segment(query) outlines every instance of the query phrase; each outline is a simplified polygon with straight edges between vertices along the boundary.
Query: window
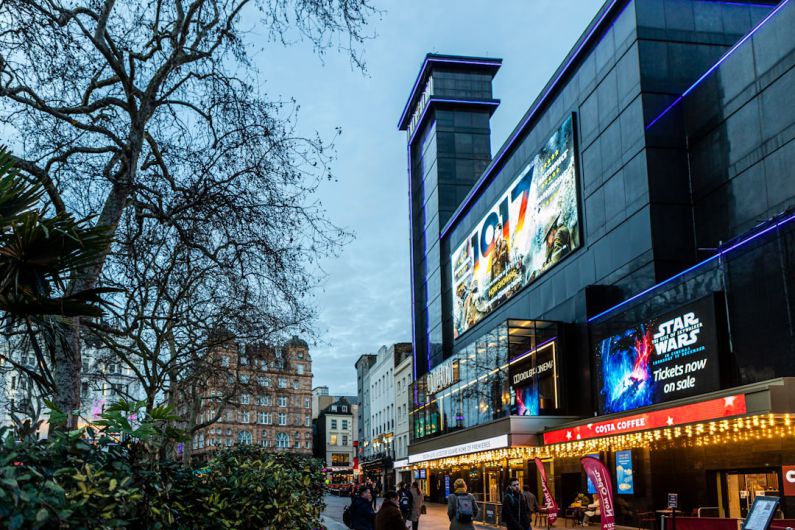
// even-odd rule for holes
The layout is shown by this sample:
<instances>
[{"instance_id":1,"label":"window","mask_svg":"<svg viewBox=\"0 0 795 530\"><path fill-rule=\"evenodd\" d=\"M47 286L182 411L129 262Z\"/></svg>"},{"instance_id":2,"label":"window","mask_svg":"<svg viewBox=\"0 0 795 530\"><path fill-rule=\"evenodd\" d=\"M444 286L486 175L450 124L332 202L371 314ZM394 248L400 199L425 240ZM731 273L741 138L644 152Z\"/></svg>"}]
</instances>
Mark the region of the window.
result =
<instances>
[{"instance_id":1,"label":"window","mask_svg":"<svg viewBox=\"0 0 795 530\"><path fill-rule=\"evenodd\" d=\"M245 366L249 365L248 364L248 360L246 356L241 356L239 359L240 365Z\"/></svg>"},{"instance_id":2,"label":"window","mask_svg":"<svg viewBox=\"0 0 795 530\"><path fill-rule=\"evenodd\" d=\"M349 455L345 453L332 453L332 466L349 466Z\"/></svg>"},{"instance_id":3,"label":"window","mask_svg":"<svg viewBox=\"0 0 795 530\"><path fill-rule=\"evenodd\" d=\"M348 420L342 420L342 428L343 430L347 430L348 428Z\"/></svg>"},{"instance_id":4,"label":"window","mask_svg":"<svg viewBox=\"0 0 795 530\"><path fill-rule=\"evenodd\" d=\"M278 387L281 388L287 388L287 382L286 378L278 378Z\"/></svg>"},{"instance_id":5,"label":"window","mask_svg":"<svg viewBox=\"0 0 795 530\"><path fill-rule=\"evenodd\" d=\"M278 416L278 424L283 426L288 424L287 423L287 414L285 413L279 413Z\"/></svg>"},{"instance_id":6,"label":"window","mask_svg":"<svg viewBox=\"0 0 795 530\"><path fill-rule=\"evenodd\" d=\"M346 406L342 406L341 408L341 412L346 413L348 412L348 407Z\"/></svg>"},{"instance_id":7,"label":"window","mask_svg":"<svg viewBox=\"0 0 795 530\"><path fill-rule=\"evenodd\" d=\"M305 425L306 427L310 427L311 425L311 417L310 415L306 415L305 418Z\"/></svg>"},{"instance_id":8,"label":"window","mask_svg":"<svg viewBox=\"0 0 795 530\"><path fill-rule=\"evenodd\" d=\"M250 423L250 412L246 411L241 413L241 423L248 424L246 423Z\"/></svg>"},{"instance_id":9,"label":"window","mask_svg":"<svg viewBox=\"0 0 795 530\"><path fill-rule=\"evenodd\" d=\"M310 408L311 404L310 398L305 398L304 401L304 408Z\"/></svg>"},{"instance_id":10,"label":"window","mask_svg":"<svg viewBox=\"0 0 795 530\"><path fill-rule=\"evenodd\" d=\"M276 448L289 448L290 444L289 437L286 433L279 432L276 437Z\"/></svg>"},{"instance_id":11,"label":"window","mask_svg":"<svg viewBox=\"0 0 795 530\"><path fill-rule=\"evenodd\" d=\"M311 441L306 441L305 443L305 447L306 449L310 449L311 447Z\"/></svg>"},{"instance_id":12,"label":"window","mask_svg":"<svg viewBox=\"0 0 795 530\"><path fill-rule=\"evenodd\" d=\"M332 445L337 445L338 441L338 437L337 434L332 434L331 436L330 434L329 444Z\"/></svg>"},{"instance_id":13,"label":"window","mask_svg":"<svg viewBox=\"0 0 795 530\"><path fill-rule=\"evenodd\" d=\"M226 438L225 444L227 447L231 447L232 445L232 439L230 438Z\"/></svg>"},{"instance_id":14,"label":"window","mask_svg":"<svg viewBox=\"0 0 795 530\"><path fill-rule=\"evenodd\" d=\"M89 393L89 383L85 382L84 382L82 383L81 384L81 397L88 397ZM14 379L13 377L12 380ZM13 385L12 388L13 390Z\"/></svg>"},{"instance_id":15,"label":"window","mask_svg":"<svg viewBox=\"0 0 795 530\"><path fill-rule=\"evenodd\" d=\"M347 446L348 444L348 437L347 435L343 435L342 438L342 444L343 446Z\"/></svg>"},{"instance_id":16,"label":"window","mask_svg":"<svg viewBox=\"0 0 795 530\"><path fill-rule=\"evenodd\" d=\"M240 378L242 384L248 384L249 382L249 376L247 375L241 375Z\"/></svg>"},{"instance_id":17,"label":"window","mask_svg":"<svg viewBox=\"0 0 795 530\"><path fill-rule=\"evenodd\" d=\"M230 362L228 356L223 356L221 359L221 363L222 367L229 367Z\"/></svg>"},{"instance_id":18,"label":"window","mask_svg":"<svg viewBox=\"0 0 795 530\"><path fill-rule=\"evenodd\" d=\"M304 366L303 364L297 364L296 368L298 376L299 375L304 375L305 371Z\"/></svg>"},{"instance_id":19,"label":"window","mask_svg":"<svg viewBox=\"0 0 795 530\"><path fill-rule=\"evenodd\" d=\"M331 429L337 429L337 420L335 419L331 419Z\"/></svg>"},{"instance_id":20,"label":"window","mask_svg":"<svg viewBox=\"0 0 795 530\"><path fill-rule=\"evenodd\" d=\"M277 348L275 351L276 358L281 359L283 356L283 352L281 348Z\"/></svg>"},{"instance_id":21,"label":"window","mask_svg":"<svg viewBox=\"0 0 795 530\"><path fill-rule=\"evenodd\" d=\"M226 430L226 434L227 436L231 436L232 432L231 428L227 428Z\"/></svg>"},{"instance_id":22,"label":"window","mask_svg":"<svg viewBox=\"0 0 795 530\"><path fill-rule=\"evenodd\" d=\"M262 412L258 413L258 423L261 424L268 425L272 424L272 415L269 413Z\"/></svg>"},{"instance_id":23,"label":"window","mask_svg":"<svg viewBox=\"0 0 795 530\"><path fill-rule=\"evenodd\" d=\"M252 441L252 436L250 432L248 431L240 431L238 434L238 438L237 440L238 444L245 445L251 445Z\"/></svg>"},{"instance_id":24,"label":"window","mask_svg":"<svg viewBox=\"0 0 795 530\"><path fill-rule=\"evenodd\" d=\"M267 406L271 405L271 401L270 396L264 395L260 395L257 399L257 404L263 406Z\"/></svg>"},{"instance_id":25,"label":"window","mask_svg":"<svg viewBox=\"0 0 795 530\"><path fill-rule=\"evenodd\" d=\"M250 395L245 393L240 395L240 403L244 405L248 405L250 402Z\"/></svg>"},{"instance_id":26,"label":"window","mask_svg":"<svg viewBox=\"0 0 795 530\"><path fill-rule=\"evenodd\" d=\"M266 387L270 387L270 381L268 378L262 377L260 377L259 376L258 381L259 386Z\"/></svg>"},{"instance_id":27,"label":"window","mask_svg":"<svg viewBox=\"0 0 795 530\"><path fill-rule=\"evenodd\" d=\"M297 380L293 380L291 384L292 384L292 388L297 390L299 388L299 384Z\"/></svg>"},{"instance_id":28,"label":"window","mask_svg":"<svg viewBox=\"0 0 795 530\"><path fill-rule=\"evenodd\" d=\"M287 407L288 405L288 398L285 396L279 396L278 399L278 406L281 407Z\"/></svg>"}]
</instances>

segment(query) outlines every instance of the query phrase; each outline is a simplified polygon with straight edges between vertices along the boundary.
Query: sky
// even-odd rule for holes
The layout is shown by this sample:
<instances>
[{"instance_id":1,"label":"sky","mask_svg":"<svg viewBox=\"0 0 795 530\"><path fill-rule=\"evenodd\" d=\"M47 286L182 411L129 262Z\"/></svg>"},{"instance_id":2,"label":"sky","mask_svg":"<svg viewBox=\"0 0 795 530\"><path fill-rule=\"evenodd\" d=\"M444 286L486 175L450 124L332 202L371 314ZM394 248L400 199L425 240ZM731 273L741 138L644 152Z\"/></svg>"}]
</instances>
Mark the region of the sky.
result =
<instances>
[{"instance_id":1,"label":"sky","mask_svg":"<svg viewBox=\"0 0 795 530\"><path fill-rule=\"evenodd\" d=\"M604 0L387 0L371 2L382 13L372 19L368 30L376 35L363 46L366 74L352 67L348 55L332 51L319 58L307 43L295 43L285 48L271 44L255 56L262 90L272 97L294 97L300 106L298 132L330 139L338 126L343 133L335 142L336 158L332 166L336 181L322 184L318 194L332 222L355 233L355 239L342 249L340 257L323 260L324 279L315 299L318 308L317 341L310 342L315 386L327 385L333 395L356 395L355 361L364 353L375 353L381 345L411 341L406 135L396 126L426 52L503 58L503 64L494 81L494 97L502 101L491 121L492 154L497 151L595 15Z\"/></svg>"}]
</instances>

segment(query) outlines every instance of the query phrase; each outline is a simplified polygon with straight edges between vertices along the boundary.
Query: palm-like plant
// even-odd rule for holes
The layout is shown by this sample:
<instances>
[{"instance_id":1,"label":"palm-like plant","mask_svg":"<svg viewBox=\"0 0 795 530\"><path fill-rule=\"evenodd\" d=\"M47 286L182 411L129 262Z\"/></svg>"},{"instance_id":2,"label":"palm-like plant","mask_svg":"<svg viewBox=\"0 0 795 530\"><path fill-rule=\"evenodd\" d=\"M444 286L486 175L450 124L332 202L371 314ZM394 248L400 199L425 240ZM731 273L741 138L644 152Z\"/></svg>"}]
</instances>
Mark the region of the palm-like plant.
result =
<instances>
[{"instance_id":1,"label":"palm-like plant","mask_svg":"<svg viewBox=\"0 0 795 530\"><path fill-rule=\"evenodd\" d=\"M96 262L110 243L111 233L106 227L89 227L89 219L77 220L66 214L48 215L46 207L42 205L43 191L39 185L24 180L14 169L11 154L0 146L0 311L6 321L52 316L98 316L102 315L101 296L108 289L94 288L73 292L69 292L69 282L76 272Z\"/></svg>"}]
</instances>

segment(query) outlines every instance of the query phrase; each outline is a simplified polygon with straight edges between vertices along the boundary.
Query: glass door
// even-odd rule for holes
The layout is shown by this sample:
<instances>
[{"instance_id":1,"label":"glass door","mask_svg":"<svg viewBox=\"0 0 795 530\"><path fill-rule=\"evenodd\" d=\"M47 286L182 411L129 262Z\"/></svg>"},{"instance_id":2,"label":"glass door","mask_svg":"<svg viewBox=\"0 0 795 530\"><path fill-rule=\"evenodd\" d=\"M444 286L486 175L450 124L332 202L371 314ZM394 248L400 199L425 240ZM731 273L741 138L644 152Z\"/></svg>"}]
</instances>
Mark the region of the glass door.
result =
<instances>
[{"instance_id":1,"label":"glass door","mask_svg":"<svg viewBox=\"0 0 795 530\"><path fill-rule=\"evenodd\" d=\"M778 472L766 470L761 472L747 471L736 471L726 472L724 476L726 487L726 504L729 517L741 519L746 517L757 496L780 496Z\"/></svg>"}]
</instances>

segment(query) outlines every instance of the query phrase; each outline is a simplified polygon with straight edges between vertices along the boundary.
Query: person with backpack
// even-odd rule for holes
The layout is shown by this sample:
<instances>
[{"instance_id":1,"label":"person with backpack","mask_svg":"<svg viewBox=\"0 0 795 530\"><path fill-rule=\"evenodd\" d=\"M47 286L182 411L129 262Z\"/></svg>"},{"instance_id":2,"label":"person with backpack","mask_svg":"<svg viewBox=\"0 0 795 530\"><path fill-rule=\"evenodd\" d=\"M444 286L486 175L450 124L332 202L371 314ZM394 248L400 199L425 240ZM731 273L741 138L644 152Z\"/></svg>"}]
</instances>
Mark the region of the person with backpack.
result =
<instances>
[{"instance_id":1,"label":"person with backpack","mask_svg":"<svg viewBox=\"0 0 795 530\"><path fill-rule=\"evenodd\" d=\"M368 486L364 485L359 488L359 492L357 496L353 498L351 504L344 509L343 516L343 523L349 528L355 530L374 530L374 526L375 513L371 506L372 498L372 494Z\"/></svg>"},{"instance_id":2,"label":"person with backpack","mask_svg":"<svg viewBox=\"0 0 795 530\"><path fill-rule=\"evenodd\" d=\"M401 482L397 491L398 497L398 505L403 518L404 523L410 519L413 507L413 497L407 483Z\"/></svg>"},{"instance_id":3,"label":"person with backpack","mask_svg":"<svg viewBox=\"0 0 795 530\"><path fill-rule=\"evenodd\" d=\"M406 530L405 522L398 504L399 493L391 490L386 492L383 497L383 502L378 512L375 517L374 524L375 530Z\"/></svg>"},{"instance_id":4,"label":"person with backpack","mask_svg":"<svg viewBox=\"0 0 795 530\"><path fill-rule=\"evenodd\" d=\"M479 509L473 496L467 492L467 485L463 479L459 478L454 481L454 493L448 497L448 507L447 511L450 522L449 530L475 530L473 522L477 517L479 513Z\"/></svg>"},{"instance_id":5,"label":"person with backpack","mask_svg":"<svg viewBox=\"0 0 795 530\"><path fill-rule=\"evenodd\" d=\"M503 498L503 502L501 516L502 523L506 525L508 530L527 530L530 526L529 510L525 499L521 492L519 485L519 481L515 478L511 480Z\"/></svg>"}]
</instances>

